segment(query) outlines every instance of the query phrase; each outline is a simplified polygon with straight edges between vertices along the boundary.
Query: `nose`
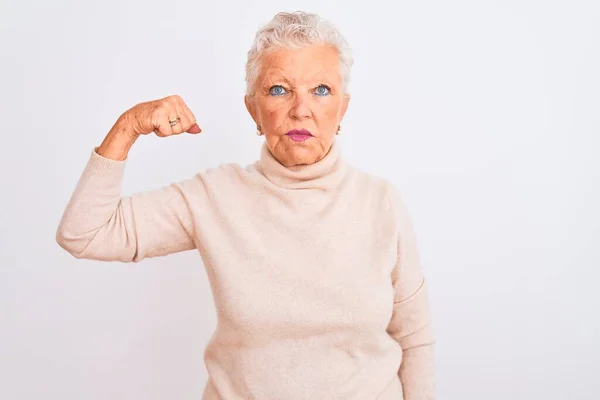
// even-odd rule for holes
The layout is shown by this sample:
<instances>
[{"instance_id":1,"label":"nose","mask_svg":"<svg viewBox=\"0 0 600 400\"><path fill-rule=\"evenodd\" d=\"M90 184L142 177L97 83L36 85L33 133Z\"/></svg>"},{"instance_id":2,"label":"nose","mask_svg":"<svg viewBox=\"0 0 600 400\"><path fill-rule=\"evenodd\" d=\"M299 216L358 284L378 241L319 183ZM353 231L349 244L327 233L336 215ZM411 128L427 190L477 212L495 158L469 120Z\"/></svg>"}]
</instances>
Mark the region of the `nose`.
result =
<instances>
[{"instance_id":1,"label":"nose","mask_svg":"<svg viewBox=\"0 0 600 400\"><path fill-rule=\"evenodd\" d=\"M299 120L305 119L310 117L312 113L310 108L309 101L306 95L300 94L296 94L293 99L293 103L290 109L290 117Z\"/></svg>"}]
</instances>

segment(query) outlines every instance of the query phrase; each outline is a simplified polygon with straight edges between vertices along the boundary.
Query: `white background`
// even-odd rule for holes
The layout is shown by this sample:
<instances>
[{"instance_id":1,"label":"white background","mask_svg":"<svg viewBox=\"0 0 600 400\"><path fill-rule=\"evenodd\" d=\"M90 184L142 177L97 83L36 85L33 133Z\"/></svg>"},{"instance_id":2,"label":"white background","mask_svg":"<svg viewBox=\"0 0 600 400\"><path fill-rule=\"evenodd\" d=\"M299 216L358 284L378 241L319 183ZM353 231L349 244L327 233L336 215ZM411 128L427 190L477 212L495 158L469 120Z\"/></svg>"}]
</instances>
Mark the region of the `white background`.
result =
<instances>
[{"instance_id":1,"label":"white background","mask_svg":"<svg viewBox=\"0 0 600 400\"><path fill-rule=\"evenodd\" d=\"M206 275L197 253L190 252L130 265L76 260L57 246L54 236L60 217L90 153L122 112L139 102L179 93L194 111L205 133L166 139L146 137L131 151L123 194L162 186L223 162L251 163L258 157L261 142L243 105L245 57L257 28L279 11L310 10L334 21L352 45L356 59L351 85L353 98L339 138L346 158L362 169L391 179L403 194L417 231L425 271L429 279L437 339L438 399L483 400L590 400L600 398L600 297L598 288L600 260L600 4L596 1L431 1L409 2L353 1L141 1L2 1L0 8L0 132L1 136L0 259L0 398L8 400L59 399L199 399L207 379L202 354L215 326L214 308Z\"/></svg>"}]
</instances>

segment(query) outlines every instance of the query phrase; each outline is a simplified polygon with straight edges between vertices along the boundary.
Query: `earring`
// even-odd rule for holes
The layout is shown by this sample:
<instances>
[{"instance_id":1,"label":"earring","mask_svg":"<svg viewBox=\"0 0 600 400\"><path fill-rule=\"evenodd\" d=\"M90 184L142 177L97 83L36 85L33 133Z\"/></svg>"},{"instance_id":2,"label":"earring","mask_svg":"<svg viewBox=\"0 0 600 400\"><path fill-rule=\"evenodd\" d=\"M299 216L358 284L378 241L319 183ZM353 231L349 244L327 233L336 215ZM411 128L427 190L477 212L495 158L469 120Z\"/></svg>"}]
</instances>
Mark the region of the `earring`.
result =
<instances>
[{"instance_id":1,"label":"earring","mask_svg":"<svg viewBox=\"0 0 600 400\"><path fill-rule=\"evenodd\" d=\"M259 125L257 125L256 132L256 133L258 136L262 136L263 134Z\"/></svg>"},{"instance_id":2,"label":"earring","mask_svg":"<svg viewBox=\"0 0 600 400\"><path fill-rule=\"evenodd\" d=\"M338 126L338 128L336 132L336 135L340 135L341 133L341 126Z\"/></svg>"}]
</instances>

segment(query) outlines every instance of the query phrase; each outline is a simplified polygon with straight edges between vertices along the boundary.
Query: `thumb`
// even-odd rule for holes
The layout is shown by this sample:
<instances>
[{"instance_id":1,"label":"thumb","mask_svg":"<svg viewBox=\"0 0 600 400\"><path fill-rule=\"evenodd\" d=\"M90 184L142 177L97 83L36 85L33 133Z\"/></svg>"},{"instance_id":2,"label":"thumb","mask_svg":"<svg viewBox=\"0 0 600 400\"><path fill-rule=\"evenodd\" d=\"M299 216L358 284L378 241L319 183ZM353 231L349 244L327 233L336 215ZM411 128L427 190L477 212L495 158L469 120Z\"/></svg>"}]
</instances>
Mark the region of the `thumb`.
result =
<instances>
[{"instance_id":1,"label":"thumb","mask_svg":"<svg viewBox=\"0 0 600 400\"><path fill-rule=\"evenodd\" d=\"M198 124L194 124L186 131L189 133L193 134L197 134L201 132L201 130Z\"/></svg>"}]
</instances>

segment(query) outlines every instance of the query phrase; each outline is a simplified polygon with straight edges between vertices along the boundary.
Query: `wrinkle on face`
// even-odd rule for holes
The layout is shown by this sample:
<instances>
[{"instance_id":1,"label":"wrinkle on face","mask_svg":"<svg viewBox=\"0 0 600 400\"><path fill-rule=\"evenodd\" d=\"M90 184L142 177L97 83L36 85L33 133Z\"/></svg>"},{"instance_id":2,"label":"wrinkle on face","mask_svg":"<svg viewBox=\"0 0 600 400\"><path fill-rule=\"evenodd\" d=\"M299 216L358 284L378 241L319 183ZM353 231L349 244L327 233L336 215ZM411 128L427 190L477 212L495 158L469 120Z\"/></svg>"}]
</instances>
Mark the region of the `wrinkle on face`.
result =
<instances>
[{"instance_id":1,"label":"wrinkle on face","mask_svg":"<svg viewBox=\"0 0 600 400\"><path fill-rule=\"evenodd\" d=\"M339 125L347 109L349 97L343 90L339 55L333 46L318 44L298 49L279 49L265 55L261 61L261 74L257 80L255 94L250 98L246 97L246 104L251 115L264 134L269 148L276 159L285 166L290 166L311 164L320 160L328 153ZM294 142L285 134L293 129L306 129L314 136L303 142ZM279 84L286 94L275 96L271 93L271 88ZM330 88L326 96L319 96L316 91L321 84Z\"/></svg>"}]
</instances>

